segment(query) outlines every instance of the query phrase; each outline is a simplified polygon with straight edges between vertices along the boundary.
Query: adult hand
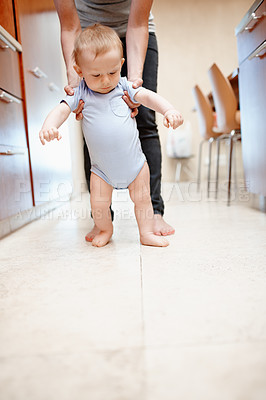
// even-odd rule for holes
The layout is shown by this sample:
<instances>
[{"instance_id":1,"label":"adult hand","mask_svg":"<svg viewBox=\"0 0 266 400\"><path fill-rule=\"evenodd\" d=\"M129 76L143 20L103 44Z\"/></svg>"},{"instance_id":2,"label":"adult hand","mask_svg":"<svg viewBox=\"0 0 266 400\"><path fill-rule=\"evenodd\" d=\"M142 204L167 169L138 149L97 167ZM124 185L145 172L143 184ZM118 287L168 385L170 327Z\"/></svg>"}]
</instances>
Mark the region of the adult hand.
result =
<instances>
[{"instance_id":1,"label":"adult hand","mask_svg":"<svg viewBox=\"0 0 266 400\"><path fill-rule=\"evenodd\" d=\"M134 103L130 98L127 91L124 91L124 94L123 99L131 110L132 110L131 115L132 119L133 118L138 114L138 108L140 105L140 103ZM134 79L132 86L135 89L143 85L143 80L140 78L139 78L135 80Z\"/></svg>"},{"instance_id":2,"label":"adult hand","mask_svg":"<svg viewBox=\"0 0 266 400\"><path fill-rule=\"evenodd\" d=\"M84 101L82 100L80 100L78 105L76 109L73 111L76 115L76 120L78 120L78 121L83 119L83 116L82 111L84 107ZM67 95L71 96L74 95L74 91L73 87L78 86L78 84L74 86L73 86L69 84L65 86L64 89Z\"/></svg>"}]
</instances>

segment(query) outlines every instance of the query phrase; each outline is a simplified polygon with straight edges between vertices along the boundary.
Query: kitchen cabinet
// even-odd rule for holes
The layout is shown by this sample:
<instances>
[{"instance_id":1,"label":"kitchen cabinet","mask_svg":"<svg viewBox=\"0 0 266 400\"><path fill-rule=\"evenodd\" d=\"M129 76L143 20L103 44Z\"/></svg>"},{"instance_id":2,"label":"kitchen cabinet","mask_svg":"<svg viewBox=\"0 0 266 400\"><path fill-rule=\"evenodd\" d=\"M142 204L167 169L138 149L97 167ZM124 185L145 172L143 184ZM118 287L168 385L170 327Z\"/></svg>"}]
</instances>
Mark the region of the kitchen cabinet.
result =
<instances>
[{"instance_id":1,"label":"kitchen cabinet","mask_svg":"<svg viewBox=\"0 0 266 400\"><path fill-rule=\"evenodd\" d=\"M241 129L243 158L246 186L249 192L260 195L265 201L266 195L266 128L265 121L266 99L265 92L266 94L266 4L264 0L257 0L253 4L236 29L239 64L239 88L241 119Z\"/></svg>"},{"instance_id":2,"label":"kitchen cabinet","mask_svg":"<svg viewBox=\"0 0 266 400\"><path fill-rule=\"evenodd\" d=\"M65 95L63 88L62 75L64 71L61 51L59 21L52 1L46 0L42 5L34 0L16 0L20 39L23 47L23 73L25 85L25 94L27 117L28 137L30 152L35 206L58 198L60 189L64 185L71 183L71 167L70 152L67 132L65 128L61 128L63 138L60 142L54 141L43 146L40 143L38 134L44 120L51 109L56 106Z\"/></svg>"},{"instance_id":3,"label":"kitchen cabinet","mask_svg":"<svg viewBox=\"0 0 266 400\"><path fill-rule=\"evenodd\" d=\"M52 0L44 0L40 2L33 0L1 0L0 29L0 237L12 231L12 226L17 226L29 222L27 215L40 215L55 204L54 200L58 199L61 194L71 190L71 163L67 124L61 128L63 139L59 142L55 141L42 146L39 140L39 131L48 112L65 96L62 77L65 72L61 50L60 41L59 21ZM40 206L36 212L23 213L22 223L13 223L17 214L36 207Z\"/></svg>"},{"instance_id":4,"label":"kitchen cabinet","mask_svg":"<svg viewBox=\"0 0 266 400\"><path fill-rule=\"evenodd\" d=\"M5 1L1 10L0 21L0 114L1 121L0 128L0 220L3 220L13 215L31 208L33 204L29 157L28 150L21 84L20 60L22 48L20 44L16 39L15 19L14 17L12 0Z\"/></svg>"}]
</instances>

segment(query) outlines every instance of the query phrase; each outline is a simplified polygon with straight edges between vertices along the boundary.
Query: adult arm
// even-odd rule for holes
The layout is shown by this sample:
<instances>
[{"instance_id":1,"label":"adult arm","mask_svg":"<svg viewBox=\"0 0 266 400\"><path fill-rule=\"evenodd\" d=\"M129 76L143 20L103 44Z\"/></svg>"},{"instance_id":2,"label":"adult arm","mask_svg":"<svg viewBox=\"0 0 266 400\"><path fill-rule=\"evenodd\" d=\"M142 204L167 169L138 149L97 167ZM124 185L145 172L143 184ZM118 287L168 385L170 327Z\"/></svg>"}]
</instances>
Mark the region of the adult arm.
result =
<instances>
[{"instance_id":1,"label":"adult arm","mask_svg":"<svg viewBox=\"0 0 266 400\"><path fill-rule=\"evenodd\" d=\"M142 78L143 68L147 50L149 35L148 24L150 11L152 6L153 0L132 0L131 5L126 36L127 54L127 74L128 80L132 81L134 89L141 86L143 82ZM123 99L132 110L131 116L134 117L139 113L137 107L141 104L134 104L126 92Z\"/></svg>"},{"instance_id":2,"label":"adult arm","mask_svg":"<svg viewBox=\"0 0 266 400\"><path fill-rule=\"evenodd\" d=\"M131 5L126 36L127 54L128 76L128 80L135 82L142 79L143 67L146 55L148 43L149 35L148 24L150 11L152 6L153 0L132 0Z\"/></svg>"},{"instance_id":3,"label":"adult arm","mask_svg":"<svg viewBox=\"0 0 266 400\"><path fill-rule=\"evenodd\" d=\"M74 42L76 37L81 31L81 27L74 0L53 0L59 17L60 22L61 34L61 45L66 68L68 84L69 87L64 88L68 94L74 94L73 88L78 86L79 80L78 76L73 68L73 63L72 54L74 46Z\"/></svg>"}]
</instances>

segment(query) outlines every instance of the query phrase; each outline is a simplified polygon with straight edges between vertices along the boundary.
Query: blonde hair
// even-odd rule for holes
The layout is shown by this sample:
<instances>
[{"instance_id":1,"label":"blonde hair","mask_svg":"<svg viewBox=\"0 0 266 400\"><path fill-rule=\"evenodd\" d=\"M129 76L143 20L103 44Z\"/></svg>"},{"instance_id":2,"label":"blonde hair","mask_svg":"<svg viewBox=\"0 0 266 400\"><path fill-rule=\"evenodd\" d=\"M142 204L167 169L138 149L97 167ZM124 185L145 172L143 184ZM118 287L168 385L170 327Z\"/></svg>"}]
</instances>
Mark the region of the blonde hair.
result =
<instances>
[{"instance_id":1,"label":"blonde hair","mask_svg":"<svg viewBox=\"0 0 266 400\"><path fill-rule=\"evenodd\" d=\"M88 27L82 32L78 36L75 41L74 45L74 49L72 55L74 60L77 65L79 65L79 59L82 52L88 50L94 53L96 58L99 54L103 54L110 50L110 48L117 47L121 54L121 59L123 56L123 46L121 41L119 37L116 32L112 29L98 23Z\"/></svg>"}]
</instances>

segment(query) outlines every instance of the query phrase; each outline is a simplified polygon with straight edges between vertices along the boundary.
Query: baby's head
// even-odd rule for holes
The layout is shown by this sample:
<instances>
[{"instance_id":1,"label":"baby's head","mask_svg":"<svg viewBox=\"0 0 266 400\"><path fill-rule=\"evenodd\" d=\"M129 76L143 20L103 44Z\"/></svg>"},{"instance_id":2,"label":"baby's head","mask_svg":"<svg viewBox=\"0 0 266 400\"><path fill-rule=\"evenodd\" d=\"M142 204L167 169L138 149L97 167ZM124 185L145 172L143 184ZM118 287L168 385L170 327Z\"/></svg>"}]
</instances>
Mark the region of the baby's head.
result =
<instances>
[{"instance_id":1,"label":"baby's head","mask_svg":"<svg viewBox=\"0 0 266 400\"><path fill-rule=\"evenodd\" d=\"M116 87L119 81L121 69L124 61L123 56L123 46L121 40L113 29L99 24L96 24L84 30L76 39L74 46L73 57L75 62L74 67L79 76L85 79L87 85L90 89L100 93L107 93Z\"/></svg>"}]
</instances>

